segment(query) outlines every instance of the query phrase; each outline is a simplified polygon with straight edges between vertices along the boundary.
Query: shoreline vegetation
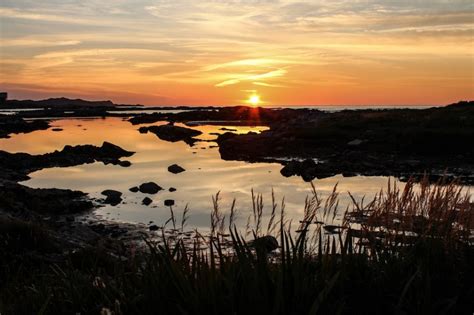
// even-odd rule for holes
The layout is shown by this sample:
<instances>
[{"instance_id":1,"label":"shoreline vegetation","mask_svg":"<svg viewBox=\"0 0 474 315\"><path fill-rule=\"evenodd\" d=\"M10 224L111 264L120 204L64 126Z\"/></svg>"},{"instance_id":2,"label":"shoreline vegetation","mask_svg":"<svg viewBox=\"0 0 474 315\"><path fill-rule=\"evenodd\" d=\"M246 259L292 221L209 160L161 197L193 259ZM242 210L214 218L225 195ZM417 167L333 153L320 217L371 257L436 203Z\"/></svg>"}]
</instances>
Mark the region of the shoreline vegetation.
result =
<instances>
[{"instance_id":1,"label":"shoreline vegetation","mask_svg":"<svg viewBox=\"0 0 474 315\"><path fill-rule=\"evenodd\" d=\"M100 162L128 168L132 163L123 159L135 153L107 142L100 147L90 145L66 146L63 150L39 155L0 151L0 250L2 254L0 274L0 314L35 314L128 314L132 313L209 314L381 314L473 314L474 281L474 206L468 186L474 183L474 148L470 144L474 136L474 102L462 102L444 107L419 110L402 109L348 110L334 113L305 109L269 109L240 106L187 108L178 113L130 114L108 113L130 108L108 102L92 102L60 98L41 101L5 101L0 108L37 108L12 115L0 115L0 138L50 128L49 119L73 117L124 117L142 133L152 132L163 141L183 141L190 146L200 141L193 125L218 123L230 126L266 126L270 129L260 133L236 134L226 130L215 139L222 159L252 162L279 162L282 176L301 176L306 182L339 174L346 176L373 175L394 176L407 183L402 191L392 182L370 202L354 200L351 208L339 209L337 188L323 201L315 188L302 205L304 212L300 222L285 220L284 201L277 202L272 194L270 206L264 207L263 196L252 193L252 209L245 228L235 227L235 200L229 211L223 211L217 193L210 211L210 234L186 228L187 217L192 214L185 207L180 218L170 205L170 219L149 229L129 224L79 221L77 215L92 211L96 205L84 192L59 189L33 189L19 183L35 170ZM151 125L165 120L167 125Z\"/></svg>"},{"instance_id":2,"label":"shoreline vegetation","mask_svg":"<svg viewBox=\"0 0 474 315\"><path fill-rule=\"evenodd\" d=\"M65 250L54 230L42 223L2 217L0 224L1 247L4 254L2 259L0 310L7 314L53 314L64 313L99 314L155 314L157 309L166 314L335 314L377 314L381 313L408 314L469 314L472 310L474 252L473 248L474 206L469 192L455 182L442 182L430 184L426 177L419 183L409 180L402 191L392 182L373 199L366 202L353 200L353 206L339 210L337 186L329 197L322 199L312 184L312 194L305 200L303 216L298 223L285 219L285 203L276 201L273 195L269 208L264 206L263 196L252 194L253 205L246 229L235 227L235 199L228 211L221 210L218 193L213 199L213 206L210 212L210 234L201 234L186 227L187 216L193 215L185 210L181 218L176 217L171 207L170 219L156 232L157 238L143 238L142 246L124 243L103 237L92 246Z\"/></svg>"}]
</instances>

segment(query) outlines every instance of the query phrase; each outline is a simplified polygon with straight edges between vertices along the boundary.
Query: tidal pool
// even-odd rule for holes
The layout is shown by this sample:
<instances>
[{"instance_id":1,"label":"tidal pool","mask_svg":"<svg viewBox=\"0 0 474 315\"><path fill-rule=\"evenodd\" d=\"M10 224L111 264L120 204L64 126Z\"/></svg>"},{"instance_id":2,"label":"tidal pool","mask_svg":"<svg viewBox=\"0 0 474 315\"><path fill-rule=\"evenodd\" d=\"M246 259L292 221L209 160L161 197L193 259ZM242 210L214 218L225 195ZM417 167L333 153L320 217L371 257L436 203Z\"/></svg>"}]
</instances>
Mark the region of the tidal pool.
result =
<instances>
[{"instance_id":1,"label":"tidal pool","mask_svg":"<svg viewBox=\"0 0 474 315\"><path fill-rule=\"evenodd\" d=\"M192 147L182 142L171 143L161 140L153 133L139 134L138 128L122 118L93 118L91 119L61 119L52 121L53 127L64 129L61 131L43 130L25 134L12 135L10 139L0 139L0 150L41 154L61 149L66 145L76 145L87 144L100 145L106 140L136 154L128 159L133 165L127 168L99 163L88 164L72 167L44 169L30 174L31 179L22 183L33 188L63 188L83 191L98 199L103 198L100 193L107 188L123 192L123 202L116 206L106 205L97 209L94 214L105 219L127 222L163 224L170 216L170 208L163 205L165 199L175 199L174 213L179 218L186 204L189 209L188 227L205 228L209 226L213 195L220 191L220 207L224 212L228 211L235 197L238 223L243 225L252 211L251 190L263 195L265 214L268 215L271 210L271 194L273 189L278 205L285 198L286 217L297 222L302 217L306 196L311 195L311 185L298 177L285 178L280 173L281 165L276 163L249 163L241 161L227 161L221 160L216 142L198 142ZM370 199L383 188L387 187L388 177L346 177L338 176L313 181L317 191L323 198L331 193L337 183L340 194L339 214L342 214L350 201L348 190L357 199L364 197ZM258 132L269 128L264 126L246 127L208 125L192 127L203 132L199 139L211 140L216 138L216 133L223 133L222 127L234 129L239 133ZM151 180L165 189L154 195L130 192L129 188ZM171 174L167 169L170 164L177 164L185 168L185 172L178 174ZM142 199L147 196L154 200L150 206L142 205ZM169 187L177 188L175 192L168 192ZM396 183L403 188L404 183Z\"/></svg>"}]
</instances>

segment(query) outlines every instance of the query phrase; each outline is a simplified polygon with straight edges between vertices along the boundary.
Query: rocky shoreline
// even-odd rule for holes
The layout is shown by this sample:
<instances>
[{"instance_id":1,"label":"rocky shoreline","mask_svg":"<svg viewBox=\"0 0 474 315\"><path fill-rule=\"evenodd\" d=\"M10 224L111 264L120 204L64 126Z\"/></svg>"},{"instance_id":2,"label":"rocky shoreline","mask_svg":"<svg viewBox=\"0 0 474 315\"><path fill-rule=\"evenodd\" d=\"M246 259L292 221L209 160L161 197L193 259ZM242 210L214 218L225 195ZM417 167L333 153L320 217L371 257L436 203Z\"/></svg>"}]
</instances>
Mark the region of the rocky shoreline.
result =
<instances>
[{"instance_id":1,"label":"rocky shoreline","mask_svg":"<svg viewBox=\"0 0 474 315\"><path fill-rule=\"evenodd\" d=\"M93 247L106 242L110 245L119 240L114 246L118 248L121 241L127 238L138 240L142 238L146 230L134 225L120 223L106 224L99 219L91 220L78 220L84 215L89 213L98 205L83 192L64 189L36 189L27 187L17 182L28 179L28 174L44 168L72 166L100 161L105 164L112 164L126 167L131 163L120 159L135 154L105 141L102 146L98 147L90 145L74 146L66 146L63 150L41 155L32 155L24 153L11 153L0 151L0 230L17 229L27 231L31 228L37 230L56 245L56 250L52 253L42 251L36 248L32 248L30 254L39 259L43 260L66 255L75 250Z\"/></svg>"},{"instance_id":2,"label":"rocky shoreline","mask_svg":"<svg viewBox=\"0 0 474 315\"><path fill-rule=\"evenodd\" d=\"M180 113L150 114L128 114L133 125L150 124L160 121L169 121L167 125L139 127L138 131L142 133L152 132L165 141L183 141L190 145L195 143L200 132L194 129L176 126L174 122L192 126L203 124L224 124L230 126L269 126L269 130L260 133L236 134L228 129L216 139L222 159L252 162L277 162L282 164L281 175L286 176L300 176L307 181L341 174L345 176L368 175L395 176L403 180L411 176L422 176L427 173L434 180L442 176L457 177L462 184L474 184L474 149L470 144L474 136L474 102L464 102L441 108L433 108L422 110L374 110L344 111L331 113L308 109L268 109L239 106L235 107L189 110ZM85 193L60 189L33 189L17 183L27 179L29 173L48 167L64 167L96 162L126 167L132 163L121 159L135 154L105 141L101 147L89 145L75 146L66 146L63 150L41 155L0 151L0 218L7 221L38 222L68 251L74 248L92 246L104 240L140 239L148 228L118 223L111 224L94 220L86 222L76 219L82 214L90 212L96 205ZM73 113L60 109L49 108L11 116L0 116L0 137L6 137L10 134L46 129L50 127L48 120L25 120L24 117L88 117L98 114L112 117L101 107L83 108L79 106ZM110 204L119 203L120 195L113 191L103 191ZM172 165L169 172L178 173L185 170ZM166 204L171 205L173 200L166 200ZM144 199L144 205L150 201Z\"/></svg>"},{"instance_id":3,"label":"rocky shoreline","mask_svg":"<svg viewBox=\"0 0 474 315\"><path fill-rule=\"evenodd\" d=\"M460 102L445 107L416 110L409 109L359 110L347 110L331 113L308 109L269 109L238 106L209 111L190 111L172 114L143 114L132 117L129 121L135 125L152 123L164 120L183 123L189 126L220 123L231 126L248 125L267 125L271 129L260 133L237 134L228 131L217 138L221 158L225 160L240 160L250 162L277 162L283 165L282 176L301 176L305 181L333 176L339 174L346 176L395 176L403 180L410 177L421 178L426 175L435 180L445 177L458 179L463 184L474 184L474 150L470 144L474 138L474 102ZM140 127L144 130L151 127Z\"/></svg>"}]
</instances>

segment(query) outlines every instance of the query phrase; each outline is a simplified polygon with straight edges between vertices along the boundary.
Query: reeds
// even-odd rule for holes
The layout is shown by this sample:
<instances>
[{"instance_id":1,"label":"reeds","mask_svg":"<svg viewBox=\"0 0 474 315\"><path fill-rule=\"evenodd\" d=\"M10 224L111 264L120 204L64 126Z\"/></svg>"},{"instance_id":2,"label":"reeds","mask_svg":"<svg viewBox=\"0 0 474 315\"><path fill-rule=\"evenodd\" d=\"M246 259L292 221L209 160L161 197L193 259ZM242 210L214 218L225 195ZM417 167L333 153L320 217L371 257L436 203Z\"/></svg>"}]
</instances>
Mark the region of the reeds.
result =
<instances>
[{"instance_id":1,"label":"reeds","mask_svg":"<svg viewBox=\"0 0 474 315\"><path fill-rule=\"evenodd\" d=\"M214 196L209 235L202 235L197 231L191 231L194 237L186 238L185 223L189 214L185 208L180 229L173 228L174 234L168 234L162 229L162 240L158 242L147 241L149 252L143 252L127 262L127 268L119 261L113 270L100 268L78 271L77 267L67 264L61 267L62 273L43 272L48 278L37 277L18 288L41 286L45 291L26 290L23 294L32 304L17 304L17 313L42 310L46 313L60 313L73 310L88 313L97 313L104 309L112 314L151 314L156 313L175 314L395 314L468 313L472 311L473 279L473 221L474 208L470 194L454 182L430 185L426 180L419 184L409 181L402 190L394 181L368 202L353 198L352 206L341 213L339 208L337 186L325 199L318 194L316 186L312 185L311 194L305 201L303 217L295 230L291 221L286 219L284 199L279 206L273 193L267 215L262 195L252 193L252 208L245 227L239 228L236 223L236 200L227 213L221 210L219 193ZM7 295L1 297L0 311L5 305L6 298L14 298L16 291L10 288ZM97 276L101 279L102 286L92 286ZM271 251L274 240L280 245L276 251ZM88 291L82 298L76 293Z\"/></svg>"}]
</instances>

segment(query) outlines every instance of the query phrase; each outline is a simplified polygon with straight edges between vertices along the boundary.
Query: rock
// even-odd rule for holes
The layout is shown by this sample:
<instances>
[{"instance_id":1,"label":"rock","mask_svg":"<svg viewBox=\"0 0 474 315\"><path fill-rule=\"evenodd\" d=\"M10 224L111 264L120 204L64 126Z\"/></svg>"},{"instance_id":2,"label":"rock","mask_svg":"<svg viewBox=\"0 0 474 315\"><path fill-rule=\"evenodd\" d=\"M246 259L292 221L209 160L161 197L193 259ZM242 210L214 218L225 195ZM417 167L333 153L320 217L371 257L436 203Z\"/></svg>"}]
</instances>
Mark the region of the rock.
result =
<instances>
[{"instance_id":1,"label":"rock","mask_svg":"<svg viewBox=\"0 0 474 315\"><path fill-rule=\"evenodd\" d=\"M149 183L144 183L139 186L139 191L143 193L150 194L155 194L162 190L162 187L153 182L147 182Z\"/></svg>"},{"instance_id":2,"label":"rock","mask_svg":"<svg viewBox=\"0 0 474 315\"><path fill-rule=\"evenodd\" d=\"M129 167L131 166L131 162L129 161L119 161L118 164L119 166L124 167Z\"/></svg>"},{"instance_id":3,"label":"rock","mask_svg":"<svg viewBox=\"0 0 474 315\"><path fill-rule=\"evenodd\" d=\"M160 228L156 225L150 225L149 228L150 231L156 231Z\"/></svg>"},{"instance_id":4,"label":"rock","mask_svg":"<svg viewBox=\"0 0 474 315\"><path fill-rule=\"evenodd\" d=\"M63 129L61 128L52 128L54 129L50 129L55 132L63 131Z\"/></svg>"},{"instance_id":5,"label":"rock","mask_svg":"<svg viewBox=\"0 0 474 315\"><path fill-rule=\"evenodd\" d=\"M139 188L136 186L129 188L129 191L135 193L139 191Z\"/></svg>"},{"instance_id":6,"label":"rock","mask_svg":"<svg viewBox=\"0 0 474 315\"><path fill-rule=\"evenodd\" d=\"M261 250L267 253L268 253L277 249L279 245L277 239L272 236L269 235L257 238L248 244L254 247L258 250Z\"/></svg>"},{"instance_id":7,"label":"rock","mask_svg":"<svg viewBox=\"0 0 474 315\"><path fill-rule=\"evenodd\" d=\"M176 164L175 164L168 166L168 171L174 174L177 174L185 171L185 169L180 166Z\"/></svg>"},{"instance_id":8,"label":"rock","mask_svg":"<svg viewBox=\"0 0 474 315\"><path fill-rule=\"evenodd\" d=\"M197 130L192 129L173 125L169 124L167 125L153 126L147 127L143 127L139 128L139 132L142 133L151 132L158 136L160 139L171 142L183 141L191 145L198 140L192 138L198 136L202 134L202 132Z\"/></svg>"},{"instance_id":9,"label":"rock","mask_svg":"<svg viewBox=\"0 0 474 315\"><path fill-rule=\"evenodd\" d=\"M106 198L104 201L104 203L114 206L118 205L122 200L121 195L122 197L122 193L118 191L114 190L103 190L101 194L107 197Z\"/></svg>"},{"instance_id":10,"label":"rock","mask_svg":"<svg viewBox=\"0 0 474 315\"><path fill-rule=\"evenodd\" d=\"M173 206L175 203L175 201L171 199L168 199L164 201L164 205L167 206Z\"/></svg>"},{"instance_id":11,"label":"rock","mask_svg":"<svg viewBox=\"0 0 474 315\"><path fill-rule=\"evenodd\" d=\"M353 146L357 146L363 143L365 141L358 139L354 139L356 140L353 140L347 143L348 145Z\"/></svg>"},{"instance_id":12,"label":"rock","mask_svg":"<svg viewBox=\"0 0 474 315\"><path fill-rule=\"evenodd\" d=\"M131 156L135 153L133 152L127 151L118 146L108 142L103 142L102 146L100 148L102 156L103 155L110 158L116 158L116 159L120 158L124 156L127 157Z\"/></svg>"},{"instance_id":13,"label":"rock","mask_svg":"<svg viewBox=\"0 0 474 315\"><path fill-rule=\"evenodd\" d=\"M301 163L295 160L288 162L280 171L280 172L283 176L288 177L299 174L301 170Z\"/></svg>"},{"instance_id":14,"label":"rock","mask_svg":"<svg viewBox=\"0 0 474 315\"><path fill-rule=\"evenodd\" d=\"M7 138L9 134L14 133L14 134L23 133L27 133L32 132L36 130L44 130L49 128L49 122L45 120L36 120L28 121L14 115L9 115L5 117L0 117L0 138Z\"/></svg>"},{"instance_id":15,"label":"rock","mask_svg":"<svg viewBox=\"0 0 474 315\"><path fill-rule=\"evenodd\" d=\"M94 208L93 203L88 199L86 194L81 192L61 189L38 189L30 188L14 182L0 180L0 209L15 213L20 213L25 214L30 212L42 214L51 214L55 215L64 214L74 214L84 212Z\"/></svg>"},{"instance_id":16,"label":"rock","mask_svg":"<svg viewBox=\"0 0 474 315\"><path fill-rule=\"evenodd\" d=\"M142 200L142 204L147 206L151 204L153 201L153 200L148 197L146 197Z\"/></svg>"},{"instance_id":17,"label":"rock","mask_svg":"<svg viewBox=\"0 0 474 315\"><path fill-rule=\"evenodd\" d=\"M169 190L169 192L175 192L177 189L173 187L170 187Z\"/></svg>"}]
</instances>

